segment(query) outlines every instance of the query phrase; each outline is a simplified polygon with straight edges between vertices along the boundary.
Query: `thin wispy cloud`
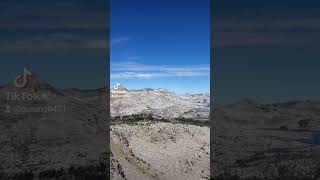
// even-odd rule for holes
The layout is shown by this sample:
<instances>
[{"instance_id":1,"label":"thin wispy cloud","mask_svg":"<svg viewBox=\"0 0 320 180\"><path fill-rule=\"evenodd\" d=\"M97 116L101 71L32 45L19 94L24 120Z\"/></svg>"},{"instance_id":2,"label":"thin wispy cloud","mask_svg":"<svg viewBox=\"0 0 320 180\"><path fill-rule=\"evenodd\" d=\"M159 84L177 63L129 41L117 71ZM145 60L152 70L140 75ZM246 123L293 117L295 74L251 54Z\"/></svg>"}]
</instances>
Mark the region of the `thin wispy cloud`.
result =
<instances>
[{"instance_id":1,"label":"thin wispy cloud","mask_svg":"<svg viewBox=\"0 0 320 180\"><path fill-rule=\"evenodd\" d=\"M111 39L110 44L112 46L120 45L126 43L132 39L129 37L118 37L120 38L115 38Z\"/></svg>"},{"instance_id":2,"label":"thin wispy cloud","mask_svg":"<svg viewBox=\"0 0 320 180\"><path fill-rule=\"evenodd\" d=\"M28 53L52 53L67 52L71 50L86 49L90 50L97 49L101 50L106 48L107 35L106 33L107 27L105 2L89 2L73 0L63 1L65 0L47 1L32 1L25 1L27 2L10 1L0 2L0 30L2 31L0 41L0 52L6 52L18 54L27 52Z\"/></svg>"},{"instance_id":3,"label":"thin wispy cloud","mask_svg":"<svg viewBox=\"0 0 320 180\"><path fill-rule=\"evenodd\" d=\"M236 18L234 19L216 19L214 23L214 33L215 39L214 43L215 47L222 47L245 46L278 45L320 45L320 37L318 32L320 29L320 18L310 18L290 19L280 18L276 19L264 18L246 19Z\"/></svg>"},{"instance_id":4,"label":"thin wispy cloud","mask_svg":"<svg viewBox=\"0 0 320 180\"><path fill-rule=\"evenodd\" d=\"M181 66L171 66L161 65L157 66L153 65L147 65L129 62L130 63L122 63L112 64L111 67L111 78L124 79L148 79L157 78L180 77L189 77L206 76L210 76L210 66L208 65L203 65Z\"/></svg>"},{"instance_id":5,"label":"thin wispy cloud","mask_svg":"<svg viewBox=\"0 0 320 180\"><path fill-rule=\"evenodd\" d=\"M308 33L308 36L304 33L298 33L278 32L217 32L215 36L214 47L230 47L253 46L270 46L274 45L278 46L285 45L293 46L298 45L320 45L320 35L316 33Z\"/></svg>"},{"instance_id":6,"label":"thin wispy cloud","mask_svg":"<svg viewBox=\"0 0 320 180\"><path fill-rule=\"evenodd\" d=\"M106 41L103 35L83 35L80 33L53 33L51 34L37 35L25 37L18 38L13 40L12 39L4 40L0 40L0 52L31 52L31 53L38 52L62 52L70 50L79 49L106 49Z\"/></svg>"},{"instance_id":7,"label":"thin wispy cloud","mask_svg":"<svg viewBox=\"0 0 320 180\"><path fill-rule=\"evenodd\" d=\"M37 4L28 1L24 2L1 2L0 7L0 15L4 18L0 20L0 29L15 29L13 30L40 29L50 30L59 29L82 29L97 30L106 29L107 25L106 20L106 15L105 8L96 8L99 6L95 6L89 3L83 3L76 1L67 1L69 2L61 1L54 2L44 1L37 1ZM101 7L103 4L101 2Z\"/></svg>"},{"instance_id":8,"label":"thin wispy cloud","mask_svg":"<svg viewBox=\"0 0 320 180\"><path fill-rule=\"evenodd\" d=\"M131 56L126 59L131 60L137 60L141 58L137 56L136 56Z\"/></svg>"},{"instance_id":9,"label":"thin wispy cloud","mask_svg":"<svg viewBox=\"0 0 320 180\"><path fill-rule=\"evenodd\" d=\"M298 28L302 28L305 30L319 30L320 28L320 18L304 18L294 19L290 18L290 19L281 18L273 19L267 18L245 19L240 19L234 18L236 19L221 18L223 19L216 19L214 26L216 31L251 31L284 31L288 30L289 31Z\"/></svg>"}]
</instances>

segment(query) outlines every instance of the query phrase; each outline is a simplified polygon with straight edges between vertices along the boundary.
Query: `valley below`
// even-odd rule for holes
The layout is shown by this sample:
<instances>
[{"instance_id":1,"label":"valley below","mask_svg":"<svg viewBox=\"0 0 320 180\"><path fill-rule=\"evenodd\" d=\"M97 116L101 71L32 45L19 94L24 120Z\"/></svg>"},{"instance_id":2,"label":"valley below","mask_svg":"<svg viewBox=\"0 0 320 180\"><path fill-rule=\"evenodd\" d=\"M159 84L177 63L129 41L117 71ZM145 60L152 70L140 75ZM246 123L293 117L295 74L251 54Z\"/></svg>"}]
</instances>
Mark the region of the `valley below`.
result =
<instances>
[{"instance_id":1,"label":"valley below","mask_svg":"<svg viewBox=\"0 0 320 180\"><path fill-rule=\"evenodd\" d=\"M162 89L145 89L136 91L127 91L127 96L120 98L111 98L111 114L112 116L110 136L112 157L111 162L111 179L157 179L161 180L186 179L210 179L210 133L209 110L209 94L203 94L194 95L190 94L183 94L179 95Z\"/></svg>"}]
</instances>

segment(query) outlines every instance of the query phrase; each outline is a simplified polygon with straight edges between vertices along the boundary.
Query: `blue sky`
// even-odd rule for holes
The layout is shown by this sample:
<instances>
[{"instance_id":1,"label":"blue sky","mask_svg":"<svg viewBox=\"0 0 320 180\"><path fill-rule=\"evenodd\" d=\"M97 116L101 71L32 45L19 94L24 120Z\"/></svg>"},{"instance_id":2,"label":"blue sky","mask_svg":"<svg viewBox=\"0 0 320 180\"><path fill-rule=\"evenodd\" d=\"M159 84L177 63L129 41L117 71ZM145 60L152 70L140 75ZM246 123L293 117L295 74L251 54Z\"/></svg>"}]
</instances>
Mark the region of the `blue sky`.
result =
<instances>
[{"instance_id":1,"label":"blue sky","mask_svg":"<svg viewBox=\"0 0 320 180\"><path fill-rule=\"evenodd\" d=\"M319 69L320 65L320 14L318 1L278 1L274 0L264 1L214 1L214 64L214 70L215 102L232 102L247 97L263 101L279 101L313 99L320 99ZM119 82L132 89L150 88L164 88L178 92L209 92L210 79L209 74L210 55L209 38L209 0L168 0L155 1L145 0L111 0L111 81L111 85ZM106 76L107 55L105 46L106 36L106 1L67 0L45 1L31 0L27 2L13 0L0 2L0 55L1 61L0 84L10 82L27 67L57 87L68 88L73 87L89 89L105 86Z\"/></svg>"},{"instance_id":2,"label":"blue sky","mask_svg":"<svg viewBox=\"0 0 320 180\"><path fill-rule=\"evenodd\" d=\"M106 1L94 0L65 0L45 1L31 0L27 1L13 0L0 2L0 56L1 60L0 73L0 85L13 81L16 76L20 75L25 67L38 74L43 79L48 81L56 87L65 88L74 88L91 89L104 87L106 82L107 65L106 48L106 14Z\"/></svg>"},{"instance_id":3,"label":"blue sky","mask_svg":"<svg viewBox=\"0 0 320 180\"><path fill-rule=\"evenodd\" d=\"M119 82L130 89L153 88L164 88L173 91L182 93L186 92L193 93L209 92L210 82L210 11L209 0L188 0L184 1L176 0L167 0L157 1L139 0L135 1L127 0L111 0L111 20L110 24L111 40L111 85Z\"/></svg>"},{"instance_id":4,"label":"blue sky","mask_svg":"<svg viewBox=\"0 0 320 180\"><path fill-rule=\"evenodd\" d=\"M320 13L319 9L320 5L320 1L307 1L283 0L255 1L245 0L243 1L214 1L213 7L214 19L214 33L213 59L215 67L213 71L215 75L214 83L215 99L216 103L228 103L237 101L247 97L262 102L271 102L304 100L308 99L313 100L320 100L320 86L319 81L320 73L319 69L320 65Z\"/></svg>"}]
</instances>

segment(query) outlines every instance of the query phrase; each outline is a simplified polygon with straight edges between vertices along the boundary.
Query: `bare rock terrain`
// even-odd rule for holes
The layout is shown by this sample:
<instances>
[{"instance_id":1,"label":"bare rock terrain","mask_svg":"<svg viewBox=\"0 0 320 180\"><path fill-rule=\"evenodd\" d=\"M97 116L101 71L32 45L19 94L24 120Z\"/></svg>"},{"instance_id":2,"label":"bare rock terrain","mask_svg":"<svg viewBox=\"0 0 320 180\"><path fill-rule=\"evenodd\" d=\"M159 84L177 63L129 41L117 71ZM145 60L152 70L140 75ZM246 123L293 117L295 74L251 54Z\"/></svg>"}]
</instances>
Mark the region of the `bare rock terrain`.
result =
<instances>
[{"instance_id":1,"label":"bare rock terrain","mask_svg":"<svg viewBox=\"0 0 320 180\"><path fill-rule=\"evenodd\" d=\"M106 171L108 155L106 143L108 143L106 127L106 117L105 113L106 103L102 95L103 89L88 91L82 91L74 89L67 90L57 89L34 75L28 79L28 86L23 89L16 88L12 82L0 88L0 165L0 179L39 179L51 178L55 179L64 178L74 178L79 179L87 177L102 178L106 177Z\"/></svg>"},{"instance_id":2,"label":"bare rock terrain","mask_svg":"<svg viewBox=\"0 0 320 180\"><path fill-rule=\"evenodd\" d=\"M147 179L202 179L209 178L210 166L209 167L210 158L209 153L210 149L209 140L209 127L203 127L190 125L166 123L162 122L154 123L143 122L133 126L125 124L112 126L111 139L112 151L116 147L126 154L125 156L130 156L123 159L122 155L118 158L125 163L124 169L126 175L128 170L128 179L133 179L132 170L130 167L125 167L127 164L131 164L137 168L135 173L143 174L143 176L147 176ZM113 151L114 153L119 155L119 152Z\"/></svg>"},{"instance_id":3,"label":"bare rock terrain","mask_svg":"<svg viewBox=\"0 0 320 180\"><path fill-rule=\"evenodd\" d=\"M113 118L111 128L111 152L114 156L110 166L115 167L111 173L111 179L126 179L130 180L139 179L153 179L170 180L179 179L183 180L188 179L210 179L210 139L209 116L210 98L209 94L177 94L161 89L145 89L141 90L127 90L124 97L117 97L111 98L111 114Z\"/></svg>"},{"instance_id":4,"label":"bare rock terrain","mask_svg":"<svg viewBox=\"0 0 320 180\"><path fill-rule=\"evenodd\" d=\"M218 179L313 179L317 178L319 174L320 160L320 102L314 101L299 101L282 103L266 104L260 104L250 100L245 100L226 106L217 106L215 110L213 126L214 129L212 145L213 146L212 165L214 176Z\"/></svg>"}]
</instances>

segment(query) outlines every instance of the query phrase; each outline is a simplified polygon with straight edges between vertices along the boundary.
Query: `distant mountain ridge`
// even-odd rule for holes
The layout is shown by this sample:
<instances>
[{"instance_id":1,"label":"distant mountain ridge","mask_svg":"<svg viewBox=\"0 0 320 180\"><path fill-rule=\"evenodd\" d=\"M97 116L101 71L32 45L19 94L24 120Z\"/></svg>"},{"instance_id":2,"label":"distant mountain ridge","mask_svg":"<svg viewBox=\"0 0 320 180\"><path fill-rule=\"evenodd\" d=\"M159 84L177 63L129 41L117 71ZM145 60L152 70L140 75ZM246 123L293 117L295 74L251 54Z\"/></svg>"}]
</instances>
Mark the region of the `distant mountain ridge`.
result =
<instances>
[{"instance_id":1,"label":"distant mountain ridge","mask_svg":"<svg viewBox=\"0 0 320 180\"><path fill-rule=\"evenodd\" d=\"M178 94L161 88L155 89L149 88L145 88L140 90L129 90L124 93L124 97L111 97L111 116L119 116L137 114L143 113L152 114L161 118L165 118L169 119L181 117L205 120L209 120L210 100L210 95L205 93L199 94Z\"/></svg>"}]
</instances>

